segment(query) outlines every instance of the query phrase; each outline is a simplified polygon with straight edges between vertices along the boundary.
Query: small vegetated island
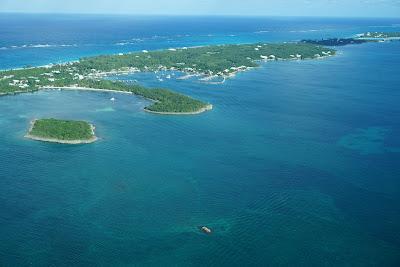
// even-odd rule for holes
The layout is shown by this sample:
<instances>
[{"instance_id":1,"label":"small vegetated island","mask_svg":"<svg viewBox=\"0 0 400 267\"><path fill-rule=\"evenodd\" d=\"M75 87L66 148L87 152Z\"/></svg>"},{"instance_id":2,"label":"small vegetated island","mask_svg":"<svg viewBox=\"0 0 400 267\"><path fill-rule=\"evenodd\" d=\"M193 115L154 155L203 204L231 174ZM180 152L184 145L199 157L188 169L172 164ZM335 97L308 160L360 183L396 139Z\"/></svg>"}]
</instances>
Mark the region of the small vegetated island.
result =
<instances>
[{"instance_id":1,"label":"small vegetated island","mask_svg":"<svg viewBox=\"0 0 400 267\"><path fill-rule=\"evenodd\" d=\"M172 49L157 51L145 51L124 54L99 56L83 58L76 62L38 67L9 70L0 72L0 94L11 94L37 91L41 89L58 88L81 90L95 90L128 93L144 97L154 102L145 108L146 111L161 114L196 114L212 109L212 105L185 95L165 89L155 88L146 88L137 84L129 84L104 78L111 75L138 72L178 71L193 75L202 75L209 79L218 78L224 79L233 76L238 72L259 66L260 61L293 60L313 59L331 56L335 54L335 50L330 49L320 45L304 43L262 44L227 45Z\"/></svg>"},{"instance_id":2,"label":"small vegetated island","mask_svg":"<svg viewBox=\"0 0 400 267\"><path fill-rule=\"evenodd\" d=\"M95 128L94 126L84 121L59 120L50 118L52 119L39 119L31 121L31 126L28 133L25 137L35 140L47 142L51 142L67 144L84 144L96 142L97 138L94 132Z\"/></svg>"}]
</instances>

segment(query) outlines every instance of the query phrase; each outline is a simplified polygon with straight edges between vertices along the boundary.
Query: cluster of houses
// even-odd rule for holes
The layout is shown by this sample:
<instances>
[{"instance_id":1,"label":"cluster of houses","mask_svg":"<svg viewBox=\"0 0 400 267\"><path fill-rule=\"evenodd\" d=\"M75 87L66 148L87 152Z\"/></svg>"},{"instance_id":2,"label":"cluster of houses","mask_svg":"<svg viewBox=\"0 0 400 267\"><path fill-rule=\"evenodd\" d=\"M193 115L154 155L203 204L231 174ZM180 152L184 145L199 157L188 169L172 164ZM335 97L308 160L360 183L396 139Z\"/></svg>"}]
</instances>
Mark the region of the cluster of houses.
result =
<instances>
[{"instance_id":1,"label":"cluster of houses","mask_svg":"<svg viewBox=\"0 0 400 267\"><path fill-rule=\"evenodd\" d=\"M11 80L13 81L8 84L11 86L16 86L22 89L28 88L29 87L28 80L22 80L14 79L16 80Z\"/></svg>"},{"instance_id":2,"label":"cluster of houses","mask_svg":"<svg viewBox=\"0 0 400 267\"><path fill-rule=\"evenodd\" d=\"M276 60L276 56L275 55L271 55L267 56L261 55L260 58L264 60ZM249 57L248 59L250 59Z\"/></svg>"},{"instance_id":3,"label":"cluster of houses","mask_svg":"<svg viewBox=\"0 0 400 267\"><path fill-rule=\"evenodd\" d=\"M302 57L302 55L298 54L294 55L290 55L291 58L296 59L301 59Z\"/></svg>"},{"instance_id":4,"label":"cluster of houses","mask_svg":"<svg viewBox=\"0 0 400 267\"><path fill-rule=\"evenodd\" d=\"M374 33L368 32L360 36L362 37L366 37L369 38L367 37L376 38L387 38L388 36L388 35L384 33L372 32Z\"/></svg>"},{"instance_id":5,"label":"cluster of houses","mask_svg":"<svg viewBox=\"0 0 400 267\"><path fill-rule=\"evenodd\" d=\"M7 75L9 76L4 76L1 78L0 79L0 80L4 80L13 78L15 76L13 75Z\"/></svg>"},{"instance_id":6,"label":"cluster of houses","mask_svg":"<svg viewBox=\"0 0 400 267\"><path fill-rule=\"evenodd\" d=\"M24 89L28 88L34 84L38 85L39 86L41 81L55 82L56 80L56 76L62 73L58 70L51 70L53 71L45 72L40 74L41 77L38 77L30 76L27 78L23 77L18 79L14 78L16 76L12 75L5 76L1 78L0 79L1 80L10 79L14 79L8 83L9 86L13 86L18 87L22 89ZM84 76L76 73L77 69L75 67L71 68L68 68L67 71L68 71L70 75L74 76L73 80L74 79L80 80L84 78ZM50 65L49 66L45 66L43 67L50 69L48 68L54 67Z\"/></svg>"},{"instance_id":7,"label":"cluster of houses","mask_svg":"<svg viewBox=\"0 0 400 267\"><path fill-rule=\"evenodd\" d=\"M39 75L43 76L47 76L47 80L51 82L54 82L56 79L54 77L55 74L60 74L61 72L57 70L54 70L49 73L43 73Z\"/></svg>"}]
</instances>

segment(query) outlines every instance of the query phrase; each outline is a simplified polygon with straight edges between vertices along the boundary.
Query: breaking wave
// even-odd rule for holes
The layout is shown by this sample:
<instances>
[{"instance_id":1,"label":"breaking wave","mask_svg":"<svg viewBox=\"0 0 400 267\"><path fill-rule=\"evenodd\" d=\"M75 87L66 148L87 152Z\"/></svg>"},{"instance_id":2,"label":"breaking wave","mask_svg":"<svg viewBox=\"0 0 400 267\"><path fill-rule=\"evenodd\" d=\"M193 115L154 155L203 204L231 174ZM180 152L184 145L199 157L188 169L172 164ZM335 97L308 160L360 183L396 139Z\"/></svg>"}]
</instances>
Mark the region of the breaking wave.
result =
<instances>
[{"instance_id":1,"label":"breaking wave","mask_svg":"<svg viewBox=\"0 0 400 267\"><path fill-rule=\"evenodd\" d=\"M77 45L75 44L26 44L22 45L18 45L20 46L14 45L6 47L0 47L0 50L15 49L33 48L49 48L66 47L77 47Z\"/></svg>"}]
</instances>

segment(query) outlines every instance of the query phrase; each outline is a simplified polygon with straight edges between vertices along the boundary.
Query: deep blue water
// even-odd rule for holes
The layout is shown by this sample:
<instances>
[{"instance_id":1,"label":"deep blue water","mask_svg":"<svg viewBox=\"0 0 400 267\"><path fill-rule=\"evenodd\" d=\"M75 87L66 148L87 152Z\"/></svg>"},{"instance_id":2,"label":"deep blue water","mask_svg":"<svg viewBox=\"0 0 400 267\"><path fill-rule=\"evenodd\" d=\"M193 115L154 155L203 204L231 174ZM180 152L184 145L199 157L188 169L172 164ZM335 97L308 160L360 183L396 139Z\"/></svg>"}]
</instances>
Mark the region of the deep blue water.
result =
<instances>
[{"instance_id":1,"label":"deep blue water","mask_svg":"<svg viewBox=\"0 0 400 267\"><path fill-rule=\"evenodd\" d=\"M204 84L195 79L187 80L166 79L160 83L154 74L139 74L115 77L126 81L137 80L146 86L170 88L212 103L215 110L196 116L160 116L142 112L147 101L136 97L105 93L47 91L0 98L0 266L7 266L298 266L398 266L400 262L400 62L400 42L341 47L337 56L323 60L268 63L257 69L243 73L221 85ZM280 18L179 18L0 14L0 69L67 61L90 55L210 44L290 41L308 38L348 36L367 31L400 31L400 20ZM23 138L30 120L39 116L87 120L95 124L100 141L90 145L70 146L35 142ZM205 224L214 230L213 235L203 235L197 228ZM115 104L109 100L113 95L116 99Z\"/></svg>"}]
</instances>

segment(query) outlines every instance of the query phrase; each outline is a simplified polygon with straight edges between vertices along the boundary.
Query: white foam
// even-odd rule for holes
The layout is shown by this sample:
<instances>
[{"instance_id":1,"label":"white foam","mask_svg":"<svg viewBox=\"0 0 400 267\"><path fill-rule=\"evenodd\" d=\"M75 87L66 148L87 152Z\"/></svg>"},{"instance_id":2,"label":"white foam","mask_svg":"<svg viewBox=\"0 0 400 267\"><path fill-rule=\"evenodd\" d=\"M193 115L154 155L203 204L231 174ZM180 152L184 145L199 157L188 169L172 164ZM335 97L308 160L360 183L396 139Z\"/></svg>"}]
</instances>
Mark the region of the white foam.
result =
<instances>
[{"instance_id":1,"label":"white foam","mask_svg":"<svg viewBox=\"0 0 400 267\"><path fill-rule=\"evenodd\" d=\"M3 50L8 49L16 49L33 48L43 48L60 47L77 47L77 44L40 44L24 44L19 46L13 45L8 47L4 47L0 48L1 49Z\"/></svg>"}]
</instances>

